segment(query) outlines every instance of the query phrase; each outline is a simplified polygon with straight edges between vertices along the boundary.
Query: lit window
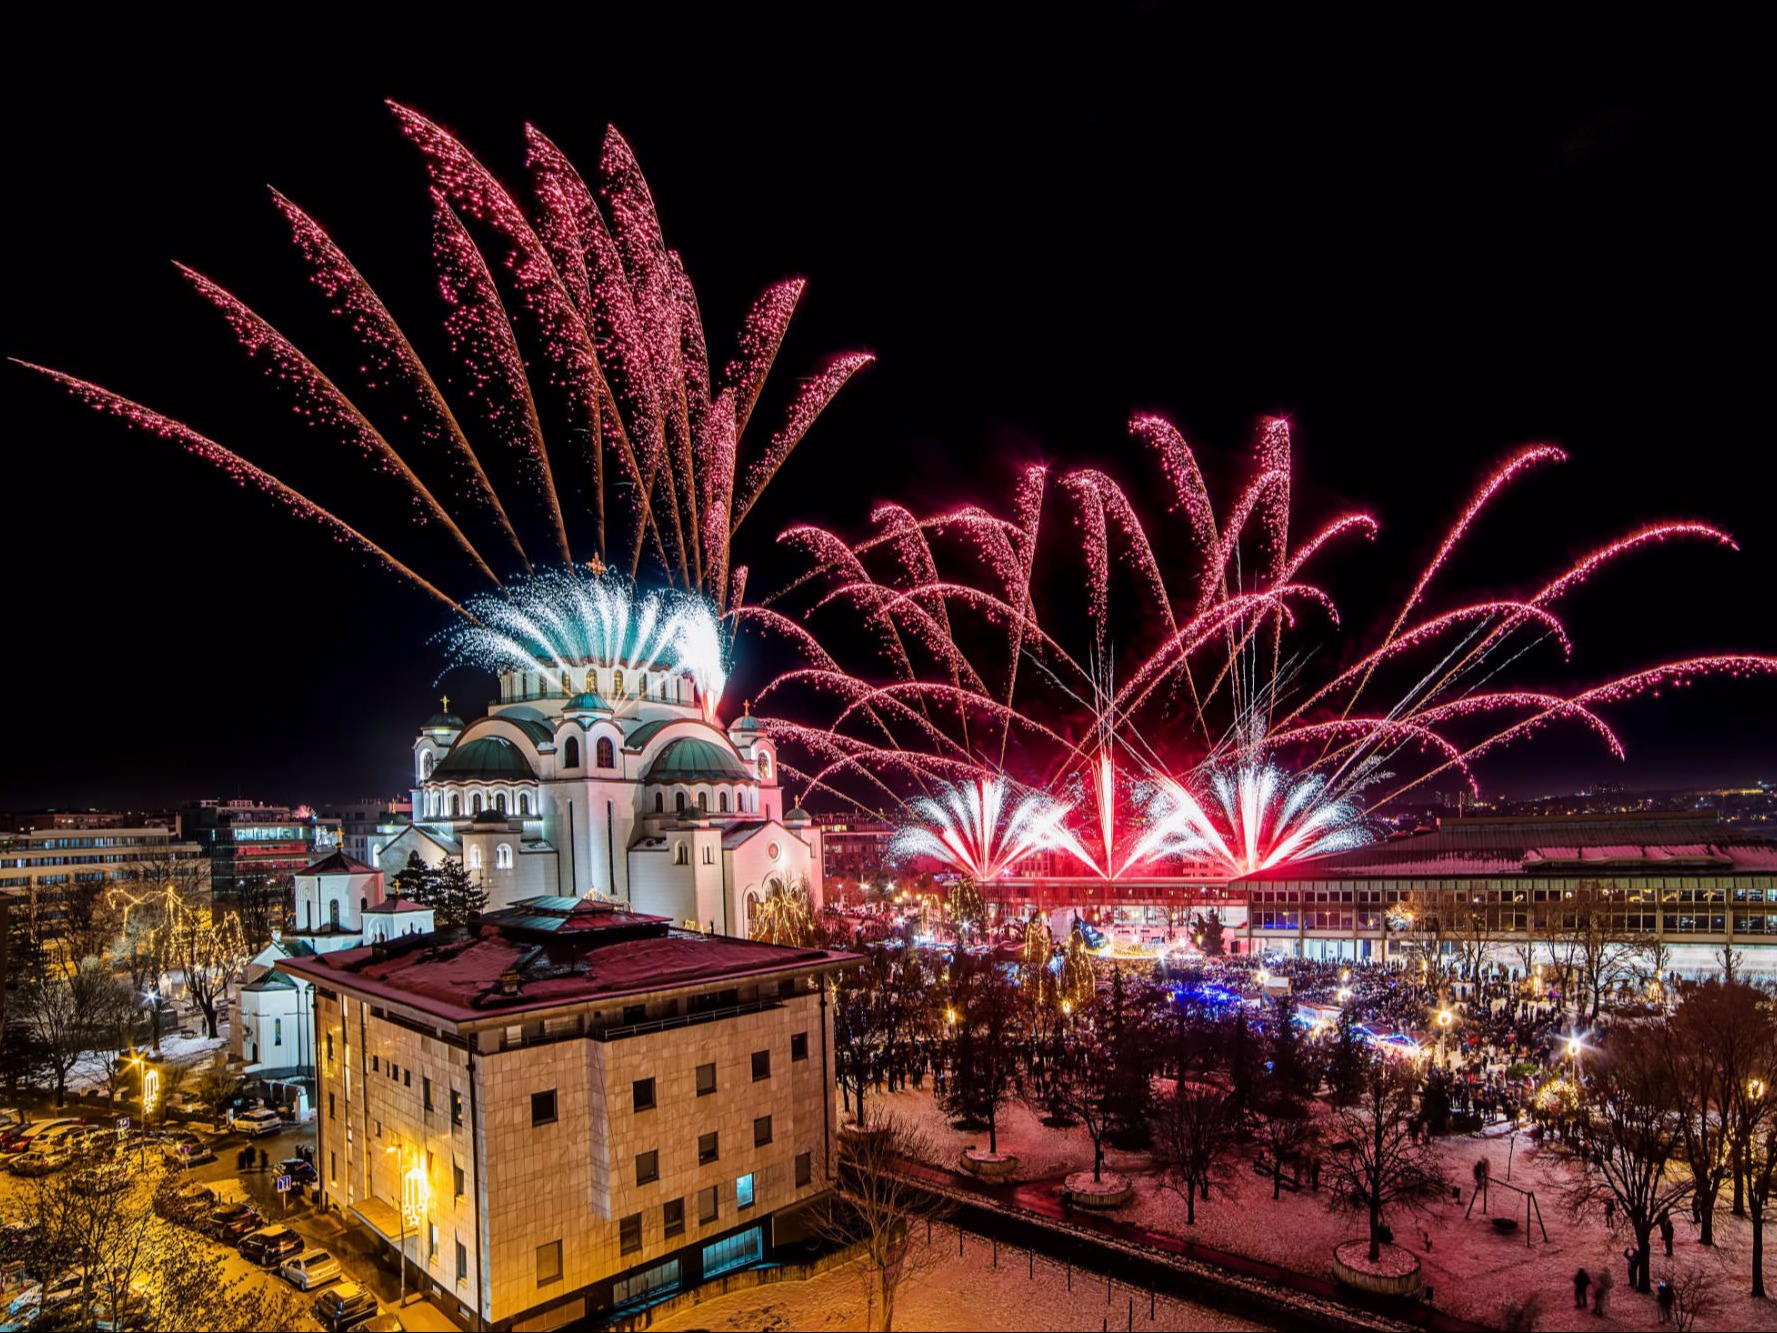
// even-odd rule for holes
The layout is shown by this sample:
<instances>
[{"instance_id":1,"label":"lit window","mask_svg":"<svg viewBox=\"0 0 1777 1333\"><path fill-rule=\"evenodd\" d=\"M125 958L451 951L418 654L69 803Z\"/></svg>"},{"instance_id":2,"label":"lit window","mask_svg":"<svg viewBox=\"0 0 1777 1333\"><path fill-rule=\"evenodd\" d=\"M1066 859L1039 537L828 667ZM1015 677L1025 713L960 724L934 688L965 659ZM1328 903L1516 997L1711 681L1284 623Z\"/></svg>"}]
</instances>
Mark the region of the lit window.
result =
<instances>
[{"instance_id":1,"label":"lit window","mask_svg":"<svg viewBox=\"0 0 1777 1333\"><path fill-rule=\"evenodd\" d=\"M751 1207L754 1202L754 1176L751 1172L736 1179L736 1204L737 1210L744 1210Z\"/></svg>"},{"instance_id":2,"label":"lit window","mask_svg":"<svg viewBox=\"0 0 1777 1333\"><path fill-rule=\"evenodd\" d=\"M511 869L513 865L513 850L510 844L502 843L496 847L496 869Z\"/></svg>"},{"instance_id":3,"label":"lit window","mask_svg":"<svg viewBox=\"0 0 1777 1333\"><path fill-rule=\"evenodd\" d=\"M471 845L468 849L468 868L473 871L480 871L483 867L483 857L481 848L477 845ZM479 796L475 801L479 810Z\"/></svg>"}]
</instances>

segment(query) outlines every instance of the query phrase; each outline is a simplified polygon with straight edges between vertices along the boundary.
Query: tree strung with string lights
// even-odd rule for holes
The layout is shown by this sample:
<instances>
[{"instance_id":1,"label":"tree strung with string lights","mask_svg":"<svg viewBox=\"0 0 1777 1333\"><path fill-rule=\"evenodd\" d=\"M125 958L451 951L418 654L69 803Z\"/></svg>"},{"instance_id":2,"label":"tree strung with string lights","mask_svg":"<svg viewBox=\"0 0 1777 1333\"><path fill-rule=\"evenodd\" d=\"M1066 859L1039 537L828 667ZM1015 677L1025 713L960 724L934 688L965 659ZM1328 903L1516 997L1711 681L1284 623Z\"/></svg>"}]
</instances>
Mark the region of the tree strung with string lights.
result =
<instances>
[{"instance_id":1,"label":"tree strung with string lights","mask_svg":"<svg viewBox=\"0 0 1777 1333\"><path fill-rule=\"evenodd\" d=\"M161 900L160 949L163 957L183 976L188 994L204 1016L207 1037L214 1038L218 1035L219 1008L230 980L245 963L249 953L239 917L232 910L219 913L207 902L188 900L169 885Z\"/></svg>"}]
</instances>

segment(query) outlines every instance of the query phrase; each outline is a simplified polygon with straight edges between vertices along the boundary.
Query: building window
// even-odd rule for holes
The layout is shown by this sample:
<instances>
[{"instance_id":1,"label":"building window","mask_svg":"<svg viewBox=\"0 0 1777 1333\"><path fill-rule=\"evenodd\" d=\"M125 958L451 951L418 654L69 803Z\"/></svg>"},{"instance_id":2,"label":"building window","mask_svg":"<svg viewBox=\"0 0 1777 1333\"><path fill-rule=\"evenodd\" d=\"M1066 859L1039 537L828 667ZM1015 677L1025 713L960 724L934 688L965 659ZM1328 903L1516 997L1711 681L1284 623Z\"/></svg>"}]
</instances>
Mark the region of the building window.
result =
<instances>
[{"instance_id":1,"label":"building window","mask_svg":"<svg viewBox=\"0 0 1777 1333\"><path fill-rule=\"evenodd\" d=\"M640 1185L655 1182L659 1179L658 1150L650 1150L639 1154L635 1157L636 1184Z\"/></svg>"},{"instance_id":2,"label":"building window","mask_svg":"<svg viewBox=\"0 0 1777 1333\"><path fill-rule=\"evenodd\" d=\"M411 1068L409 1067L403 1071L403 1082L405 1087L411 1088Z\"/></svg>"},{"instance_id":3,"label":"building window","mask_svg":"<svg viewBox=\"0 0 1777 1333\"><path fill-rule=\"evenodd\" d=\"M642 1215L638 1213L623 1217L620 1221L620 1253L626 1255L640 1251L642 1247Z\"/></svg>"},{"instance_id":4,"label":"building window","mask_svg":"<svg viewBox=\"0 0 1777 1333\"><path fill-rule=\"evenodd\" d=\"M711 1186L699 1191L697 1198L698 1202L698 1215L700 1223L705 1225L713 1223L718 1219L718 1187Z\"/></svg>"},{"instance_id":5,"label":"building window","mask_svg":"<svg viewBox=\"0 0 1777 1333\"><path fill-rule=\"evenodd\" d=\"M449 811L450 817L455 818L460 815L460 795L457 793L452 793L449 800Z\"/></svg>"},{"instance_id":6,"label":"building window","mask_svg":"<svg viewBox=\"0 0 1777 1333\"><path fill-rule=\"evenodd\" d=\"M727 791L719 792L718 803L719 812L724 813L728 813L729 803L729 799Z\"/></svg>"},{"instance_id":7,"label":"building window","mask_svg":"<svg viewBox=\"0 0 1777 1333\"><path fill-rule=\"evenodd\" d=\"M755 1200L754 1193L754 1176L751 1172L736 1178L736 1204L737 1210L744 1210L753 1206Z\"/></svg>"},{"instance_id":8,"label":"building window","mask_svg":"<svg viewBox=\"0 0 1777 1333\"><path fill-rule=\"evenodd\" d=\"M333 1035L330 1031L327 1035L327 1064L333 1064Z\"/></svg>"},{"instance_id":9,"label":"building window","mask_svg":"<svg viewBox=\"0 0 1777 1333\"><path fill-rule=\"evenodd\" d=\"M719 1132L710 1132L700 1136L698 1146L699 1164L708 1164L719 1159Z\"/></svg>"},{"instance_id":10,"label":"building window","mask_svg":"<svg viewBox=\"0 0 1777 1333\"><path fill-rule=\"evenodd\" d=\"M562 1275L561 1261L562 1249L560 1240L556 1240L535 1248L536 1280L538 1286L543 1286L560 1280Z\"/></svg>"},{"instance_id":11,"label":"building window","mask_svg":"<svg viewBox=\"0 0 1777 1333\"><path fill-rule=\"evenodd\" d=\"M519 796L519 812L522 817L528 817L531 813L528 793L521 793Z\"/></svg>"},{"instance_id":12,"label":"building window","mask_svg":"<svg viewBox=\"0 0 1777 1333\"><path fill-rule=\"evenodd\" d=\"M578 738L568 737L563 748L563 765L567 768L574 768L580 765L580 744Z\"/></svg>"},{"instance_id":13,"label":"building window","mask_svg":"<svg viewBox=\"0 0 1777 1333\"><path fill-rule=\"evenodd\" d=\"M380 1056L373 1053L372 1060L372 1072L380 1072Z\"/></svg>"},{"instance_id":14,"label":"building window","mask_svg":"<svg viewBox=\"0 0 1777 1333\"><path fill-rule=\"evenodd\" d=\"M496 848L496 869L508 870L513 867L513 849L509 843L499 843Z\"/></svg>"},{"instance_id":15,"label":"building window","mask_svg":"<svg viewBox=\"0 0 1777 1333\"><path fill-rule=\"evenodd\" d=\"M708 813L708 791L700 790L697 794L697 808L700 813Z\"/></svg>"},{"instance_id":16,"label":"building window","mask_svg":"<svg viewBox=\"0 0 1777 1333\"><path fill-rule=\"evenodd\" d=\"M281 1018L274 1018L273 1023L273 1046L281 1046L282 1042L282 1022Z\"/></svg>"},{"instance_id":17,"label":"building window","mask_svg":"<svg viewBox=\"0 0 1777 1333\"><path fill-rule=\"evenodd\" d=\"M655 813L659 814L664 812L664 793L656 792L654 798L654 807Z\"/></svg>"},{"instance_id":18,"label":"building window","mask_svg":"<svg viewBox=\"0 0 1777 1333\"><path fill-rule=\"evenodd\" d=\"M461 1198L465 1193L465 1174L462 1165L453 1161L453 1194L455 1198Z\"/></svg>"},{"instance_id":19,"label":"building window","mask_svg":"<svg viewBox=\"0 0 1777 1333\"><path fill-rule=\"evenodd\" d=\"M795 1186L800 1187L810 1185L812 1178L812 1153L804 1152L796 1155L794 1160L795 1180Z\"/></svg>"},{"instance_id":20,"label":"building window","mask_svg":"<svg viewBox=\"0 0 1777 1333\"><path fill-rule=\"evenodd\" d=\"M712 1062L696 1066L696 1095L700 1097L715 1093L717 1087L716 1072L716 1065Z\"/></svg>"},{"instance_id":21,"label":"building window","mask_svg":"<svg viewBox=\"0 0 1777 1333\"><path fill-rule=\"evenodd\" d=\"M808 1036L806 1032L793 1034L791 1040L791 1058L793 1062L806 1060L808 1056Z\"/></svg>"},{"instance_id":22,"label":"building window","mask_svg":"<svg viewBox=\"0 0 1777 1333\"><path fill-rule=\"evenodd\" d=\"M761 780L768 781L771 775L771 759L770 754L762 751L758 759L758 772Z\"/></svg>"},{"instance_id":23,"label":"building window","mask_svg":"<svg viewBox=\"0 0 1777 1333\"><path fill-rule=\"evenodd\" d=\"M713 851L713 847L705 845L703 859L705 865L714 865Z\"/></svg>"},{"instance_id":24,"label":"building window","mask_svg":"<svg viewBox=\"0 0 1777 1333\"><path fill-rule=\"evenodd\" d=\"M688 864L687 848L686 843L680 842L675 844L675 853L674 864L681 866Z\"/></svg>"},{"instance_id":25,"label":"building window","mask_svg":"<svg viewBox=\"0 0 1777 1333\"><path fill-rule=\"evenodd\" d=\"M772 1119L770 1115L754 1118L754 1142L756 1148L769 1145L772 1141Z\"/></svg>"},{"instance_id":26,"label":"building window","mask_svg":"<svg viewBox=\"0 0 1777 1333\"><path fill-rule=\"evenodd\" d=\"M771 1074L771 1065L770 1050L753 1051L751 1058L752 1077L754 1082L768 1079Z\"/></svg>"},{"instance_id":27,"label":"building window","mask_svg":"<svg viewBox=\"0 0 1777 1333\"><path fill-rule=\"evenodd\" d=\"M460 1240L455 1243L456 1267L456 1278L459 1282L468 1280L468 1258L466 1248Z\"/></svg>"},{"instance_id":28,"label":"building window","mask_svg":"<svg viewBox=\"0 0 1777 1333\"><path fill-rule=\"evenodd\" d=\"M340 925L340 907L338 899L334 898L329 900L328 906L329 924L331 928L337 930Z\"/></svg>"},{"instance_id":29,"label":"building window","mask_svg":"<svg viewBox=\"0 0 1777 1333\"><path fill-rule=\"evenodd\" d=\"M675 792L675 812L683 814L686 809L686 795L683 791Z\"/></svg>"},{"instance_id":30,"label":"building window","mask_svg":"<svg viewBox=\"0 0 1777 1333\"><path fill-rule=\"evenodd\" d=\"M682 1235L685 1229L685 1213L684 1198L667 1201L663 1206L663 1228L665 1237L670 1238Z\"/></svg>"},{"instance_id":31,"label":"building window","mask_svg":"<svg viewBox=\"0 0 1777 1333\"><path fill-rule=\"evenodd\" d=\"M557 1117L556 1090L552 1089L547 1091L532 1093L531 1101L532 1125L537 1126L554 1123Z\"/></svg>"},{"instance_id":32,"label":"building window","mask_svg":"<svg viewBox=\"0 0 1777 1333\"><path fill-rule=\"evenodd\" d=\"M429 1076L423 1076L422 1082L423 1086L423 1109L428 1112L433 1111L432 1082Z\"/></svg>"},{"instance_id":33,"label":"building window","mask_svg":"<svg viewBox=\"0 0 1777 1333\"><path fill-rule=\"evenodd\" d=\"M621 697L624 693L624 676L622 670L618 669L613 672L613 682L612 691L614 696Z\"/></svg>"},{"instance_id":34,"label":"building window","mask_svg":"<svg viewBox=\"0 0 1777 1333\"><path fill-rule=\"evenodd\" d=\"M438 1235L436 1223L428 1222L428 1251L430 1260L435 1261L437 1256L438 1248Z\"/></svg>"},{"instance_id":35,"label":"building window","mask_svg":"<svg viewBox=\"0 0 1777 1333\"><path fill-rule=\"evenodd\" d=\"M615 767L613 742L608 738L600 737L596 743L596 761L599 768L609 769Z\"/></svg>"},{"instance_id":36,"label":"building window","mask_svg":"<svg viewBox=\"0 0 1777 1333\"><path fill-rule=\"evenodd\" d=\"M336 1119L336 1112L335 1095L331 1090L328 1094L328 1119Z\"/></svg>"},{"instance_id":37,"label":"building window","mask_svg":"<svg viewBox=\"0 0 1777 1333\"><path fill-rule=\"evenodd\" d=\"M433 757L430 752L422 753L420 767L420 774L422 781L428 780L432 775L433 767Z\"/></svg>"},{"instance_id":38,"label":"building window","mask_svg":"<svg viewBox=\"0 0 1777 1333\"><path fill-rule=\"evenodd\" d=\"M656 1104L655 1091L655 1081L652 1077L633 1081L632 1087L633 1109L638 1112L654 1109Z\"/></svg>"},{"instance_id":39,"label":"building window","mask_svg":"<svg viewBox=\"0 0 1777 1333\"><path fill-rule=\"evenodd\" d=\"M506 797L504 793L497 793L493 799L493 808L500 813L505 813L506 809Z\"/></svg>"},{"instance_id":40,"label":"building window","mask_svg":"<svg viewBox=\"0 0 1777 1333\"><path fill-rule=\"evenodd\" d=\"M483 810L483 795L478 792L473 794L472 799L472 813L479 815Z\"/></svg>"},{"instance_id":41,"label":"building window","mask_svg":"<svg viewBox=\"0 0 1777 1333\"><path fill-rule=\"evenodd\" d=\"M468 849L468 868L472 871L480 871L483 867L482 849L477 845L471 845ZM479 796L476 803L479 807Z\"/></svg>"},{"instance_id":42,"label":"building window","mask_svg":"<svg viewBox=\"0 0 1777 1333\"><path fill-rule=\"evenodd\" d=\"M461 1125L463 1104L461 1092L453 1088L450 1095L450 1103L451 1121L453 1125Z\"/></svg>"}]
</instances>

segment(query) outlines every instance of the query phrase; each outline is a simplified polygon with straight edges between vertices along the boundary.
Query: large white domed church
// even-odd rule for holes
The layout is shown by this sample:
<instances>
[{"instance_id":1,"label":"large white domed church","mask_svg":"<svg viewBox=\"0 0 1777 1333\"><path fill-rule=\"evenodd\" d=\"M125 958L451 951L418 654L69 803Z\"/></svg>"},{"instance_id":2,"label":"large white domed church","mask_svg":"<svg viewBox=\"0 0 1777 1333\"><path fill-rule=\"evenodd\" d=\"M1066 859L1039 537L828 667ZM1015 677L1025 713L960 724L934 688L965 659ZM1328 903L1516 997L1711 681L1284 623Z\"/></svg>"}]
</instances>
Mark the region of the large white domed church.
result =
<instances>
[{"instance_id":1,"label":"large white domed church","mask_svg":"<svg viewBox=\"0 0 1777 1333\"><path fill-rule=\"evenodd\" d=\"M543 895L578 898L591 894L627 901L631 908L723 934L746 935L753 908L777 888L805 887L817 908L821 899L819 830L803 810L784 810L774 743L749 714L722 729L692 672L657 658L645 669L608 661L576 661L559 670L506 670L499 673L500 695L485 715L465 724L445 706L422 726L413 747L413 823L375 848L376 866L392 877L416 851L427 865L457 859L488 892L488 911Z\"/></svg>"}]
</instances>

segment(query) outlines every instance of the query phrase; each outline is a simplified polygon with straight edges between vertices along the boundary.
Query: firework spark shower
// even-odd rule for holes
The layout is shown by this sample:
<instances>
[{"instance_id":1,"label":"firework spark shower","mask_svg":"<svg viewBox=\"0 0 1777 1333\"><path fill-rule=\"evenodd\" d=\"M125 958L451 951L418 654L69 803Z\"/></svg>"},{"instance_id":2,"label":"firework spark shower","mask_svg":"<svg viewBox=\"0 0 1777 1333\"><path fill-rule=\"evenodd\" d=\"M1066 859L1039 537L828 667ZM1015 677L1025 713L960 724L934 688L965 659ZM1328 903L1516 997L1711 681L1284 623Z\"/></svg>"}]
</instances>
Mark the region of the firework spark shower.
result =
<instances>
[{"instance_id":1,"label":"firework spark shower","mask_svg":"<svg viewBox=\"0 0 1777 1333\"><path fill-rule=\"evenodd\" d=\"M1592 687L1563 690L1512 685L1514 669L1561 670L1573 647L1558 611L1564 595L1644 548L1685 539L1735 549L1726 531L1691 519L1645 525L1588 553L1533 593L1440 603L1439 578L1503 494L1534 470L1565 461L1562 450L1539 444L1511 453L1469 497L1384 633L1366 645L1347 642L1325 570L1341 546L1377 536L1379 521L1367 513L1338 514L1303 539L1292 532L1289 426L1263 422L1249 475L1221 511L1184 436L1164 419L1144 414L1130 428L1156 458L1166 487L1169 541L1156 545L1128 493L1102 469L1023 473L1002 516L973 504L919 518L896 505L878 509L872 534L854 542L822 527L796 526L781 536L807 565L781 592L736 612L739 624L784 640L806 660L763 691L778 737L804 757L797 776L817 790L911 822L904 844L976 875L1003 873L1020 855L1057 850L1086 872L1111 877L1179 857L1233 875L1358 845L1371 835L1366 819L1439 774L1453 773L1478 792L1477 759L1557 723L1581 728L1619 758L1624 748L1599 708L1711 675L1771 675L1777 658L1734 653L1672 660ZM822 627L860 618L870 631L860 662L843 666Z\"/></svg>"}]
</instances>

